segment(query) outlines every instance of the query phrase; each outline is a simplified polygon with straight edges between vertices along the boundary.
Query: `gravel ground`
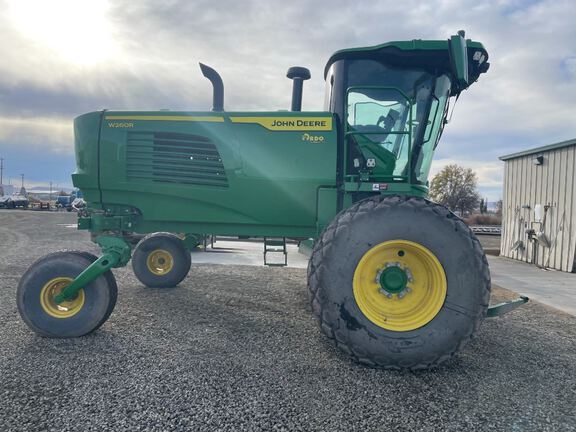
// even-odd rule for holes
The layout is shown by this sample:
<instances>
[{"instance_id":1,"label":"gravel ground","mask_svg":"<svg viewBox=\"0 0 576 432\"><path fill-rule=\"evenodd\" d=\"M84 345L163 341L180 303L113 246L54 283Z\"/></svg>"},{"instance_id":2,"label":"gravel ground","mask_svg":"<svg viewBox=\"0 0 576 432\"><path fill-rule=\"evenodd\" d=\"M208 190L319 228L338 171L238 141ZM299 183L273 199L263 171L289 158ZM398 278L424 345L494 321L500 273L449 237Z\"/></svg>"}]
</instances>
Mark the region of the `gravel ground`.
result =
<instances>
[{"instance_id":1,"label":"gravel ground","mask_svg":"<svg viewBox=\"0 0 576 432\"><path fill-rule=\"evenodd\" d=\"M176 289L159 290L143 288L128 268L114 270L120 289L118 305L108 322L95 334L75 340L48 340L36 336L20 321L15 302L15 291L20 276L31 262L49 252L62 249L95 250L85 234L65 226L75 222L74 214L0 211L0 431L102 431L258 430L349 431L356 430L497 431L576 431L576 318L534 302L506 316L486 321L479 334L456 358L431 372L403 373L370 369L352 363L323 338L307 305L304 269L237 266L194 265L188 278ZM512 297L510 292L495 288L493 302Z\"/></svg>"}]
</instances>

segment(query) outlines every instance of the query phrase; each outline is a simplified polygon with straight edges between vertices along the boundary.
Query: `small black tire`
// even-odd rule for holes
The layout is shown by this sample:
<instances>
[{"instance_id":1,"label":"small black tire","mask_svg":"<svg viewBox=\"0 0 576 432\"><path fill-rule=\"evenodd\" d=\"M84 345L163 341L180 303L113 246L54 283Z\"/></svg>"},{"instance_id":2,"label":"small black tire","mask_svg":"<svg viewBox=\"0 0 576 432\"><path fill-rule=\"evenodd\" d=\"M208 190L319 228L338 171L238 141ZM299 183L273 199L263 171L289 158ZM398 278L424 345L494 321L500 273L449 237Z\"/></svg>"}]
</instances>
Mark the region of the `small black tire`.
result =
<instances>
[{"instance_id":1,"label":"small black tire","mask_svg":"<svg viewBox=\"0 0 576 432\"><path fill-rule=\"evenodd\" d=\"M92 255L81 252L66 251L53 253L41 258L31 265L21 278L17 290L17 304L18 310L23 320L34 332L43 337L60 338L70 338L83 336L92 332L100 327L109 317L114 307L117 297L117 286L112 273L102 275L81 290L81 302L71 301L70 311L58 311L56 305L51 302L50 289L56 294L64 285L59 279L74 279L92 263Z\"/></svg>"},{"instance_id":2,"label":"small black tire","mask_svg":"<svg viewBox=\"0 0 576 432\"><path fill-rule=\"evenodd\" d=\"M179 237L170 233L159 232L148 235L141 240L136 247L132 256L132 267L135 275L141 283L150 288L163 288L174 287L182 281L187 275L191 266L191 257L190 252Z\"/></svg>"},{"instance_id":3,"label":"small black tire","mask_svg":"<svg viewBox=\"0 0 576 432\"><path fill-rule=\"evenodd\" d=\"M317 316L322 331L342 350L358 362L369 366L390 369L429 369L443 363L461 350L477 331L487 312L490 294L490 276L488 264L480 243L463 221L443 206L422 198L399 196L376 196L356 203L336 216L315 243L308 267L308 288L313 313ZM436 315L423 326L405 331L394 331L375 324L361 309L356 300L353 288L355 272L365 254L375 246L397 239L403 239L423 246L436 256L446 275L446 297Z\"/></svg>"}]
</instances>

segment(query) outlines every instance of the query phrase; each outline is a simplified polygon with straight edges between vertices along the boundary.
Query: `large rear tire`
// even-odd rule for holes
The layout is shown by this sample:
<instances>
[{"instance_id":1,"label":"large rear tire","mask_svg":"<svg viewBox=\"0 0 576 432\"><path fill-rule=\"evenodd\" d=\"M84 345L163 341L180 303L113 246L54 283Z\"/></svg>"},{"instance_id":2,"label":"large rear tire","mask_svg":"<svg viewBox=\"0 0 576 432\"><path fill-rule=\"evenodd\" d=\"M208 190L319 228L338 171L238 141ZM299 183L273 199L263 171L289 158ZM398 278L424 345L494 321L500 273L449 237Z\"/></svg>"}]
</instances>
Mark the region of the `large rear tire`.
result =
<instances>
[{"instance_id":1,"label":"large rear tire","mask_svg":"<svg viewBox=\"0 0 576 432\"><path fill-rule=\"evenodd\" d=\"M389 197L379 196L358 202L338 215L316 241L308 267L308 284L313 311L318 318L323 331L339 348L363 364L391 369L428 369L448 360L466 344L478 329L486 314L490 293L490 275L487 261L480 244L472 232L458 217L442 206L422 198L393 196Z\"/></svg>"},{"instance_id":2,"label":"large rear tire","mask_svg":"<svg viewBox=\"0 0 576 432\"><path fill-rule=\"evenodd\" d=\"M178 237L170 233L159 232L151 234L145 237L139 242L134 251L132 258L132 265L135 276L147 287L156 288L161 288L174 287L186 277L191 267L191 257L190 252L185 246L182 240Z\"/></svg>"}]
</instances>

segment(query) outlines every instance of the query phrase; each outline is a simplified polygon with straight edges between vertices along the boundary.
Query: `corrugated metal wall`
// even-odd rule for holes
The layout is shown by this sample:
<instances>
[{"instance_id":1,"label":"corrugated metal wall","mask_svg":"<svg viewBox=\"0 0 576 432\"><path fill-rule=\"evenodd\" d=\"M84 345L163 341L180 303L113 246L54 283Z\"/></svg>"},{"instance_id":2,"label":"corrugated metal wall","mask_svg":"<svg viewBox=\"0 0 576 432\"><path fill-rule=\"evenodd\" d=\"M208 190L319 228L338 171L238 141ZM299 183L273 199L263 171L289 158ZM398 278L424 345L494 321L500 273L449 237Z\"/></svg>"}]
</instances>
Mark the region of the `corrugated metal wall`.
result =
<instances>
[{"instance_id":1,"label":"corrugated metal wall","mask_svg":"<svg viewBox=\"0 0 576 432\"><path fill-rule=\"evenodd\" d=\"M534 259L537 265L565 271L572 271L574 267L576 246L576 145L570 146L519 157L505 161L503 208L503 229L500 255L532 263ZM529 240L526 230L531 228L538 232L542 229L552 244L550 248L544 247ZM544 224L535 220L535 208L536 204L550 205ZM533 159L539 155L543 156L543 165L535 165ZM521 241L524 247L514 249L514 245Z\"/></svg>"}]
</instances>

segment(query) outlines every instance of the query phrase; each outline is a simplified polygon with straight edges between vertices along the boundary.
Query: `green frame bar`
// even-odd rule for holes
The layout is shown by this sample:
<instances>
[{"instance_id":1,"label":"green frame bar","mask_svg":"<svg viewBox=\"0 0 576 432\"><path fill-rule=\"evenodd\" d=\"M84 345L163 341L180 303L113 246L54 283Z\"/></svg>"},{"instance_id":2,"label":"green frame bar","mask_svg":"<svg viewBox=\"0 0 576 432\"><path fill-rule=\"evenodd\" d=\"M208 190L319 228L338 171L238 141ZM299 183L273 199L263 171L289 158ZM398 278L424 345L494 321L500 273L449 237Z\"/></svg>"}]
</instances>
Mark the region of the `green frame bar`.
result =
<instances>
[{"instance_id":1,"label":"green frame bar","mask_svg":"<svg viewBox=\"0 0 576 432\"><path fill-rule=\"evenodd\" d=\"M529 298L525 296L520 296L519 298L514 300L497 304L489 307L487 313L488 318L494 317L501 316L521 306L529 301Z\"/></svg>"},{"instance_id":2,"label":"green frame bar","mask_svg":"<svg viewBox=\"0 0 576 432\"><path fill-rule=\"evenodd\" d=\"M122 239L117 237L107 236L101 236L95 240L102 248L103 254L72 281L72 283L62 290L63 291L54 298L56 304L60 304L65 301L74 299L80 290L95 280L101 275L112 268L125 266L131 258L131 247Z\"/></svg>"}]
</instances>

